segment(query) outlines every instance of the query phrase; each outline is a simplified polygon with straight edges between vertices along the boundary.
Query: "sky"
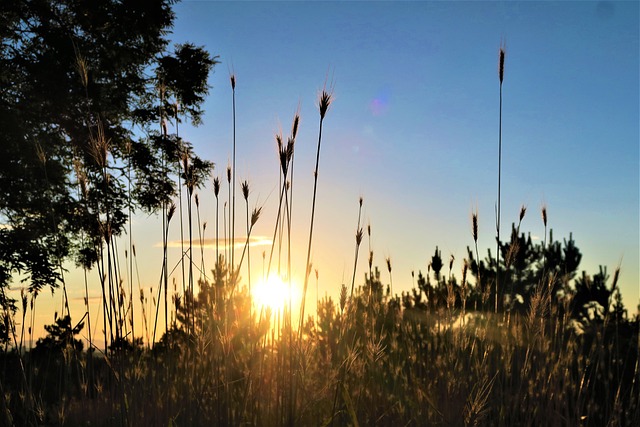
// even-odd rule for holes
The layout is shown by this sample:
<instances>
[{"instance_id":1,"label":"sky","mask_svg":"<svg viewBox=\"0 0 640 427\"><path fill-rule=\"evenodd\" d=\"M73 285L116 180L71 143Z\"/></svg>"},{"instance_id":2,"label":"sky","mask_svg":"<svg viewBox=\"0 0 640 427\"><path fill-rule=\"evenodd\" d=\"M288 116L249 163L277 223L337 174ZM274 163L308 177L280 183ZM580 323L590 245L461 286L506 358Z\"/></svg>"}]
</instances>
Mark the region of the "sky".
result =
<instances>
[{"instance_id":1,"label":"sky","mask_svg":"<svg viewBox=\"0 0 640 427\"><path fill-rule=\"evenodd\" d=\"M305 264L319 123L318 94L324 87L333 91L334 99L323 123L312 255L313 270L317 269L319 294L337 296L341 283L352 283L359 198L363 198L361 225L365 228L356 274L356 286L364 283L369 246L366 227L371 224L371 248L385 284L389 281L385 258L391 259L394 293L413 287L412 272L425 271L437 245L445 261L454 256L453 272L459 279L467 246L472 246L471 213L477 210L479 217L479 247L482 258L490 247L495 254L495 207L497 199L499 113L498 51L501 45L506 47L502 125L502 237L507 237L522 205L528 208L520 230L541 241L545 233L540 211L545 204L554 240L573 238L583 255L579 269L594 275L602 264L611 273L621 266L620 289L626 306L633 315L639 300L639 50L639 2L238 2L184 1L175 6L176 18L171 41L203 46L220 60L209 80L210 92L203 106L206 112L201 127L180 126L180 135L193 144L198 155L216 163L215 173L226 185L225 170L231 160L233 139L231 73L236 76L237 222L244 225L245 217L239 182L247 180L250 186L249 207L262 206L263 212L251 235L271 238L277 210L279 168L274 136L281 131L287 137L296 111L302 116L295 151L292 232L293 277L301 284ZM160 223L157 217L138 216L134 223L133 241L136 245L141 288L157 290L162 260ZM215 200L210 186L199 191L202 220L209 224L204 237L214 238ZM253 284L262 276L262 254L269 246L251 247ZM81 311L83 289L79 285L71 290ZM213 249L204 249L208 269L213 266ZM180 241L179 232L172 228L169 240ZM175 265L180 249L173 248L170 254ZM236 236L243 236L244 226L237 225Z\"/></svg>"}]
</instances>

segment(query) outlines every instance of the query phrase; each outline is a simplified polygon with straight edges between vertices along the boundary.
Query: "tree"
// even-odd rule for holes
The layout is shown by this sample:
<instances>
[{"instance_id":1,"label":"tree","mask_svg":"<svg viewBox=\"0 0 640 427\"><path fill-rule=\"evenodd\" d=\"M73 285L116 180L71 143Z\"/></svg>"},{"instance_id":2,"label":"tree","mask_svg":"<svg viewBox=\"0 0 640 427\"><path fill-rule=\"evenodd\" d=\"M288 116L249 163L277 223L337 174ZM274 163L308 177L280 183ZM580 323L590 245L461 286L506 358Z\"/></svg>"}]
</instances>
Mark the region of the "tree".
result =
<instances>
[{"instance_id":1,"label":"tree","mask_svg":"<svg viewBox=\"0 0 640 427\"><path fill-rule=\"evenodd\" d=\"M124 233L130 207L155 212L176 193L174 174L188 175L178 165L189 164L188 176L192 185L199 187L214 165L197 157L188 142L159 129L162 122L188 120L195 125L201 121L204 96L208 93L207 76L217 60L201 48L190 44L178 45L169 53L167 35L174 21L173 0L151 2L105 0L86 2L67 0L10 0L4 2L0 17L0 185L3 196L0 200L0 301L5 309L12 304L4 292L15 272L22 273L32 292L47 287L55 288L61 282L62 260L72 256L80 265L91 266L100 258L102 248L109 245L112 238Z\"/></svg>"}]
</instances>

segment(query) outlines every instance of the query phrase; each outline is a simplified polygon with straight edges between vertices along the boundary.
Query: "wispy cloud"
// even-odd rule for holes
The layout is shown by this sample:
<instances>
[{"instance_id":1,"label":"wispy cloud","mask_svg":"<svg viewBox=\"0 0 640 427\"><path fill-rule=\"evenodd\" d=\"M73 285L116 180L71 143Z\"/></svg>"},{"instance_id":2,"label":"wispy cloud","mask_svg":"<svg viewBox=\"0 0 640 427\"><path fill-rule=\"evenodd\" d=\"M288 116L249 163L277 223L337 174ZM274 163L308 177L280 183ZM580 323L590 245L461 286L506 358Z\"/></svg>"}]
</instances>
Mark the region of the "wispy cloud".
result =
<instances>
[{"instance_id":1,"label":"wispy cloud","mask_svg":"<svg viewBox=\"0 0 640 427\"><path fill-rule=\"evenodd\" d=\"M232 243L231 239L218 239L218 248L223 249L229 248L232 245L237 248L242 248L246 244L247 238L246 237L237 237ZM264 246L272 245L272 241L270 238L263 236L251 236L249 239L249 247ZM212 248L216 248L216 239L212 238L202 239L202 246L200 240L194 239L192 243L194 247ZM177 240L167 242L168 248L180 248L184 245L190 245L188 240L183 241ZM155 247L162 247L162 243L157 243Z\"/></svg>"}]
</instances>

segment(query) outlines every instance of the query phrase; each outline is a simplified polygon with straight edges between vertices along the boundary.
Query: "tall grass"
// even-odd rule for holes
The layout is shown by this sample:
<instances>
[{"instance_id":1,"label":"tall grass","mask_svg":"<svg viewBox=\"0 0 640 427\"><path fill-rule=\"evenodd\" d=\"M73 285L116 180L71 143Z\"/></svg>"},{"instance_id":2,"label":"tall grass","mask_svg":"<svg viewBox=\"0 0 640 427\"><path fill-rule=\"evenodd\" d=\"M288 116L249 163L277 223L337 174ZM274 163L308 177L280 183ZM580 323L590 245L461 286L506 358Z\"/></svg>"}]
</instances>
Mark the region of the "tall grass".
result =
<instances>
[{"instance_id":1,"label":"tall grass","mask_svg":"<svg viewBox=\"0 0 640 427\"><path fill-rule=\"evenodd\" d=\"M132 326L129 333L126 321L133 316L133 265L137 258L129 230L128 288L122 285L117 239L109 231L109 200L106 196L101 210L106 212L99 270L105 350L99 358L90 356L95 351L88 308L89 358L82 358L82 342L77 339L84 317L74 325L68 317L61 318L48 330L49 336L28 353L0 351L4 379L0 383L0 422L19 425L286 425L577 425L636 425L640 421L638 319L625 318L615 301L619 269L609 284L605 275L581 278L590 289L604 289L610 294L601 306L602 321L580 321L573 313L577 297L546 252L556 247L548 235L546 206L542 211L545 234L540 277L532 284L524 307L496 302L505 294L512 297L526 269L518 263L520 227L526 211L523 206L509 243L500 246L500 188L497 209L498 253L484 262L479 256L478 211L471 213L473 248L459 266L451 255L446 273L439 248L410 291L397 296L390 257L384 258L388 276L375 267L370 223L366 228L368 239L368 265L362 284L357 277L359 253L365 231L362 218L363 198L358 199L352 283L342 284L339 299L318 298L319 273L316 267L316 311L305 317L305 304L312 267L311 257L323 122L334 95L331 90L322 90L319 103L320 118L302 296L299 308L290 298L283 311L275 312L253 305L250 245L254 227L261 218L262 206L250 209L248 180L241 183L246 219L246 237L240 258L235 259L235 142L225 190L216 176L212 181L215 200L215 263L209 275L205 270L203 246L206 227L200 223L200 204L187 155L183 157L176 180L186 188L185 215L180 217L181 253L176 269L184 264L169 307L169 277L168 234L181 204L167 203L162 210L162 265L157 290L139 288L140 314L149 348L143 348ZM295 113L290 137L275 136L278 149L278 206L268 264L263 252L263 278L268 278L276 252L279 275L285 274L291 292L292 252L293 158L300 117ZM109 178L108 145L98 126L93 153L102 173L86 179L79 167L80 186L104 184ZM14 346L22 351L28 303L23 296L19 339L14 317L3 317L13 332ZM194 278L194 244L201 247L198 279ZM224 198L222 237L219 231L219 200ZM495 302L491 308L491 277L495 274ZM165 332L159 333L158 318L164 310ZM234 130L235 136L235 79L232 75ZM246 256L247 279L239 280ZM293 321L294 310L301 314L297 326ZM147 318L155 319L151 336ZM33 325L35 294L30 305ZM501 48L501 91L504 53ZM199 236L193 234L194 214ZM166 139L166 125L160 131Z\"/></svg>"}]
</instances>

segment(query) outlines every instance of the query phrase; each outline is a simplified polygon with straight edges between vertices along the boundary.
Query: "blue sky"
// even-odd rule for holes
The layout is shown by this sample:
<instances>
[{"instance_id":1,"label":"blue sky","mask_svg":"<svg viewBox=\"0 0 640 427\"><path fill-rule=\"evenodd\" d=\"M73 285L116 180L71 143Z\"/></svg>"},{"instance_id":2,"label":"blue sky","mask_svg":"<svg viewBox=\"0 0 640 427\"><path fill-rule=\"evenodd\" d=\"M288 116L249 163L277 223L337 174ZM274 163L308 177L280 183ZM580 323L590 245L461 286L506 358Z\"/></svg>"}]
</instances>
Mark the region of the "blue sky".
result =
<instances>
[{"instance_id":1,"label":"blue sky","mask_svg":"<svg viewBox=\"0 0 640 427\"><path fill-rule=\"evenodd\" d=\"M394 287L399 291L412 287L411 271L425 270L437 244L446 260L455 255L454 273L459 277L466 246L472 245L470 214L476 207L480 217L480 251L494 247L495 205L497 198L498 92L497 59L501 41L507 45L503 102L502 236L507 236L522 204L529 208L521 229L540 239L545 235L539 208L546 203L555 240L573 236L583 255L580 269L595 274L602 263L612 272L621 262L621 289L628 308L634 311L639 291L639 86L638 2L225 2L185 1L176 6L177 17L172 40L194 42L220 57L212 78L203 126L181 128L182 136L193 142L199 154L217 163L217 174L223 176L231 155L231 104L230 71L237 76L237 178L251 182L251 204L264 205L264 214L254 233L270 236L277 207L277 165L274 135L281 130L287 135L294 112L299 108L302 118L295 160L294 264L303 272L318 128L317 95L325 83L333 86L335 99L324 122L313 255L314 268L319 268L321 289L334 295L342 282L351 282L359 196L364 198L363 224L371 223L374 264L384 267L387 255L392 260ZM368 251L366 239L361 249L357 283L362 283ZM202 191L207 209L213 206L211 190Z\"/></svg>"}]
</instances>

